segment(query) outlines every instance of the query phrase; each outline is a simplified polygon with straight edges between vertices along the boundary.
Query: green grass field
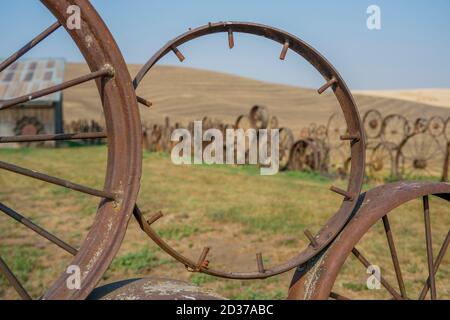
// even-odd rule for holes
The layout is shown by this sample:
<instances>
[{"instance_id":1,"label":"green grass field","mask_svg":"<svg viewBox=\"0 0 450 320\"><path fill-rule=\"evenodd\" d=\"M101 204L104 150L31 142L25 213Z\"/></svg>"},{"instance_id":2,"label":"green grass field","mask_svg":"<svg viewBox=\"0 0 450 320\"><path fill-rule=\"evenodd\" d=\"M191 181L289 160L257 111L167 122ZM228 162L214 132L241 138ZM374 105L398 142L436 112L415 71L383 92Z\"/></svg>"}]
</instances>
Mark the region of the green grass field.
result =
<instances>
[{"instance_id":1,"label":"green grass field","mask_svg":"<svg viewBox=\"0 0 450 320\"><path fill-rule=\"evenodd\" d=\"M337 210L342 199L327 190L331 184L345 187L346 181L333 181L329 178L312 173L288 172L269 177L260 176L258 168L246 166L174 166L167 155L145 153L139 205L147 217L160 210L165 216L155 224L155 229L172 245L182 253L196 260L204 246L211 246L211 266L232 271L252 271L257 269L255 254L263 251L265 265L271 266L293 256L307 244L302 231L307 228L314 232ZM238 281L218 279L205 275L188 273L183 266L164 253L141 232L136 222L132 221L120 251L103 279L103 283L130 278L146 276L169 278L188 281L214 290L226 298L237 299L281 299L286 297L292 272L268 280L250 281ZM2 171L0 177L0 201L21 213L76 247L81 244L94 218L97 200L79 193ZM56 247L5 216L0 214L0 254L36 299L40 296L70 261L70 257ZM1 160L100 189L103 184L107 151L106 146L56 149L0 149ZM394 234L398 241L399 260L404 263L404 271L408 290L420 292L427 273L426 256L420 200L396 210L391 219ZM353 297L368 298L372 296L379 298L386 297L382 291L368 291L365 285L368 276L363 266L350 259L336 286L340 293ZM382 228L376 226L360 245L373 264L379 264L387 279L396 284ZM443 240L450 224L447 205L432 198L432 222L436 252ZM444 261L438 274L439 284L439 297L450 298L449 261L448 256ZM19 298L0 275L0 299Z\"/></svg>"}]
</instances>

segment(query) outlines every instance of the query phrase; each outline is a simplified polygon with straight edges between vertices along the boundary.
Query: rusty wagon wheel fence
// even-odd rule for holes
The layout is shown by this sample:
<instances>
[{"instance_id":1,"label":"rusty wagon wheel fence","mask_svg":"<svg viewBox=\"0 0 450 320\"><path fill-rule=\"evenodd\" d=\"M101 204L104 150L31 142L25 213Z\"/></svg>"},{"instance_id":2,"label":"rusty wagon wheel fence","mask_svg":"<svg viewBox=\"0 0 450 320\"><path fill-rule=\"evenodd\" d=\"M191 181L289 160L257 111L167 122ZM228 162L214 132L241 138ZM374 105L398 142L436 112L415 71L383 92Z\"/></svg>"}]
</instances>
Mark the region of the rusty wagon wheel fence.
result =
<instances>
[{"instance_id":1,"label":"rusty wagon wheel fence","mask_svg":"<svg viewBox=\"0 0 450 320\"><path fill-rule=\"evenodd\" d=\"M421 133L415 134L406 139L400 146L395 158L395 164L398 170L399 177L404 178L417 178L426 176L431 177L440 175L444 164L445 152L442 145L437 138L433 137L425 131Z\"/></svg>"},{"instance_id":2,"label":"rusty wagon wheel fence","mask_svg":"<svg viewBox=\"0 0 450 320\"><path fill-rule=\"evenodd\" d=\"M0 169L99 198L99 203L94 222L85 240L78 249L39 226L4 203L0 203L0 211L67 252L73 259L70 265L79 266L81 273L81 288L77 290L70 290L65 283L69 275L61 269L61 275L42 296L43 299L85 299L101 278L118 250L123 238L137 198L141 165L141 132L140 119L135 94L125 62L111 34L88 0L42 0L43 5L51 12L57 21L0 64L0 72L4 72L25 54L57 30L65 28L84 57L92 72L88 74L52 87L9 100L0 102L0 112L26 102L94 80L101 98L107 131L98 133L20 135L9 137L0 137L0 144L54 141L66 141L103 138L108 140L108 150L107 167L103 189L99 190L12 164L0 161ZM32 299L30 295L3 259L0 258L0 273L4 274L11 285L23 299ZM67 10L70 5L78 5L82 12L81 29L70 30L64 25L68 17Z\"/></svg>"},{"instance_id":3,"label":"rusty wagon wheel fence","mask_svg":"<svg viewBox=\"0 0 450 320\"><path fill-rule=\"evenodd\" d=\"M186 266L189 271L205 273L219 277L237 279L263 279L292 270L298 265L312 258L333 240L349 219L353 209L356 205L363 181L364 171L364 134L359 115L352 96L344 81L332 65L313 48L298 38L281 30L272 27L259 24L243 22L220 22L213 23L194 29L170 41L153 56L139 72L134 80L134 85L136 89L150 69L162 58L171 52L175 54L181 62L186 59L178 47L197 38L211 34L222 33L227 34L229 48L233 48L235 44L233 36L237 33L245 33L263 37L279 43L282 47L280 59L285 60L289 49L301 56L311 64L325 78L325 84L318 91L319 95L331 88L340 104L348 131L338 138L350 145L351 163L347 189L345 190L333 186L329 189L343 197L341 206L330 220L324 224L321 230L315 235L305 229L305 234L310 244L295 257L277 266L271 267L264 265L262 253L256 253L255 258L255 272L226 271L214 269L214 262L210 263L208 259L210 248L206 247L199 255L198 261L194 261L178 252L160 237L152 225L162 218L162 214L156 214L147 220L137 205L133 213L144 232L167 253Z\"/></svg>"},{"instance_id":4,"label":"rusty wagon wheel fence","mask_svg":"<svg viewBox=\"0 0 450 320\"><path fill-rule=\"evenodd\" d=\"M288 299L328 299L347 300L353 298L359 299L362 292L368 297L400 300L416 299L421 301L427 297L434 300L439 298L439 288L444 289L446 279L445 273L440 273L448 263L446 254L450 241L450 231L447 226L436 226L434 231L432 227L433 217L447 213L450 199L450 185L446 183L411 183L399 182L378 187L360 196L361 205L358 211L336 240L319 256L298 268L293 278ZM400 221L399 214L421 213L423 223L413 231L411 226L402 225L401 229L412 229L408 232L417 232L422 241L420 248L423 258L420 264L426 270L424 275L414 276L418 261L411 261L404 256L412 249L403 242L401 233L394 233L399 230L393 222ZM343 294L344 286L337 281L346 277L351 272L359 272L365 276L363 282L371 275L378 281L378 290L371 290L367 287L354 297L351 292ZM373 248L364 241L369 234L371 243L381 238L384 245L377 245L377 252L387 251L386 260L381 266L379 254L373 255ZM408 206L403 213L395 209ZM349 266L352 257L357 265ZM420 205L413 203L418 199L422 200ZM438 204L441 210L436 210ZM378 273L374 266L378 266Z\"/></svg>"}]
</instances>

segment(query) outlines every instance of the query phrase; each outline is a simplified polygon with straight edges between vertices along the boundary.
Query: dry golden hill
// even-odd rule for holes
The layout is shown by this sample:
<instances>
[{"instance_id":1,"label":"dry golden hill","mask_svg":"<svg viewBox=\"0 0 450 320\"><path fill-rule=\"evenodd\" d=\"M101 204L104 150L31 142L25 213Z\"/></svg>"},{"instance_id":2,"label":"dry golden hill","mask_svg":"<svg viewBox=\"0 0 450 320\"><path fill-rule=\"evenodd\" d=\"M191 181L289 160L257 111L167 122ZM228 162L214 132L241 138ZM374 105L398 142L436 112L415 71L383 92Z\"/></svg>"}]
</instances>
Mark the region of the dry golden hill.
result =
<instances>
[{"instance_id":1,"label":"dry golden hill","mask_svg":"<svg viewBox=\"0 0 450 320\"><path fill-rule=\"evenodd\" d=\"M233 123L240 114L248 113L251 106L258 104L267 106L271 112L280 119L280 124L291 128L297 131L313 122L320 124L326 124L329 116L339 108L333 95L329 93L319 96L315 90L263 82L233 75L196 69L167 66L158 66L151 71L138 90L138 94L154 103L152 110L141 107L142 118L145 123L162 122L165 116L169 116L173 120L185 123L190 120L200 119L204 116L220 119L228 123ZM375 96L366 92L362 94L354 94L361 114L371 108L376 108L384 114L400 113L410 118L438 115L446 117L450 116L450 110L444 106L440 107L419 102ZM76 119L103 119L96 89L92 84L87 84L68 90L64 93L65 107L65 120L69 122ZM86 65L78 64L68 64L66 70L66 78L70 79L89 72ZM130 71L133 77L141 67L137 65L129 65Z\"/></svg>"},{"instance_id":2,"label":"dry golden hill","mask_svg":"<svg viewBox=\"0 0 450 320\"><path fill-rule=\"evenodd\" d=\"M399 90L381 90L355 91L355 93L373 96L389 98L405 100L413 102L428 104L430 105L450 108L450 88L432 88L430 89L421 89Z\"/></svg>"}]
</instances>

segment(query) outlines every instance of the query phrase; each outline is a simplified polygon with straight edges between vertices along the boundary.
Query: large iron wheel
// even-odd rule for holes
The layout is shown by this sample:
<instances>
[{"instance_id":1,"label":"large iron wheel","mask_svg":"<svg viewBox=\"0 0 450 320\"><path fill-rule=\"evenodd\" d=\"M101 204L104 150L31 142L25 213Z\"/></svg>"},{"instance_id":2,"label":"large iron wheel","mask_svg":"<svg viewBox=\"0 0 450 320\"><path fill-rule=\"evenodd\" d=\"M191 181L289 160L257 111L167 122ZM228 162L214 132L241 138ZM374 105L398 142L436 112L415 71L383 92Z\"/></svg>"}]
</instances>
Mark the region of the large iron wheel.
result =
<instances>
[{"instance_id":1,"label":"large iron wheel","mask_svg":"<svg viewBox=\"0 0 450 320\"><path fill-rule=\"evenodd\" d=\"M360 194L364 173L364 163L365 157L364 146L365 142L364 133L356 106L352 96L344 81L331 64L317 51L297 37L275 28L269 26L244 22L221 22L213 23L191 30L169 42L154 55L139 72L133 82L136 89L145 76L155 64L167 54L173 52L182 62L185 58L178 48L182 45L197 38L211 34L220 33L227 33L230 48L234 47L234 33L245 33L263 37L274 41L282 45L281 60L285 59L289 49L301 56L306 60L322 75L326 82L318 91L319 95L331 87L341 107L346 131L338 139L349 144L351 152L351 166L347 191L333 186L331 190L344 198L342 205L331 219L323 225L322 229L315 235L305 229L305 233L311 244L302 250L297 256L279 265L272 267L264 266L262 254L256 254L255 272L225 271L213 269L214 263L209 264L207 257L210 248L205 248L196 262L178 252L161 238L151 225L161 217L159 214L147 221L143 216L140 210L136 206L135 215L145 233L170 255L185 265L188 270L196 272L203 272L208 274L226 278L243 279L258 279L267 278L291 270L314 256L330 243L347 222Z\"/></svg>"},{"instance_id":2,"label":"large iron wheel","mask_svg":"<svg viewBox=\"0 0 450 320\"><path fill-rule=\"evenodd\" d=\"M439 290L448 297L448 259L446 252L450 242L450 232L448 224L448 201L450 201L450 185L446 183L402 183L383 185L360 196L361 206L359 210L332 245L319 256L297 269L290 290L289 299L296 299L360 299L363 293L367 300L373 297L399 300L408 299L425 299L428 294L431 299L439 298ZM421 215L421 223L404 225L397 215L397 208L407 207L405 214L414 213ZM348 279L350 272L361 274L359 285L353 282L351 287L336 283L336 279ZM414 246L402 236L410 234L421 238ZM419 261L413 261L404 255L418 256L413 250L421 250L423 259ZM378 286L370 288L366 283L372 275L377 278ZM432 227L433 219L440 217L441 221ZM385 256L380 256L380 252L386 252ZM386 260L381 266L380 259ZM418 198L423 200L419 204ZM342 293L346 289L350 292ZM359 293L351 292L355 290Z\"/></svg>"},{"instance_id":3,"label":"large iron wheel","mask_svg":"<svg viewBox=\"0 0 450 320\"><path fill-rule=\"evenodd\" d=\"M87 236L79 248L70 245L4 204L0 202L0 211L58 246L74 257L70 265L79 267L81 274L81 289L69 289L66 282L69 275L65 270L61 270L61 275L47 291L42 295L42 299L85 299L97 284L117 252L122 241L137 198L141 167L141 126L134 89L124 60L111 34L89 1L85 0L43 0L41 1L56 18L56 22L0 64L0 73L4 71L26 53L58 29L65 28L83 55L92 73L53 87L0 103L0 112L22 103L90 81L95 80L102 103L106 126L106 132L94 133L30 135L9 137L0 137L0 143L23 143L41 141L52 141L108 138L108 153L106 173L103 190L98 190L1 161L0 169L80 192L100 199L94 222ZM4 261L0 258L0 270L23 299L32 298ZM81 28L72 30L65 27L68 16L68 8L71 4L78 6L81 11Z\"/></svg>"}]
</instances>

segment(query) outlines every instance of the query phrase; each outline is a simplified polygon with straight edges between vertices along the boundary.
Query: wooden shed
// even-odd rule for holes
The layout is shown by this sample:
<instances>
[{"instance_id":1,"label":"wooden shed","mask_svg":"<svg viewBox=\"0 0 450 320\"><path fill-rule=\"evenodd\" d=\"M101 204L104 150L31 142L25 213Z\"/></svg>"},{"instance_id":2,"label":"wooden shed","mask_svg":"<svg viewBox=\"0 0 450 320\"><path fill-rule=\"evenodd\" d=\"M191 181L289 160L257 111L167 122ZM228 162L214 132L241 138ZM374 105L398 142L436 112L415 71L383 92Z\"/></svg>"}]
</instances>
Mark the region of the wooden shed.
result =
<instances>
[{"instance_id":1,"label":"wooden shed","mask_svg":"<svg viewBox=\"0 0 450 320\"><path fill-rule=\"evenodd\" d=\"M63 104L62 93L58 92L14 107L0 112L0 136L31 135L42 134L63 133ZM0 100L6 100L21 96L59 84L63 82L64 76L65 61L62 59L24 59L14 64L0 74Z\"/></svg>"}]
</instances>

